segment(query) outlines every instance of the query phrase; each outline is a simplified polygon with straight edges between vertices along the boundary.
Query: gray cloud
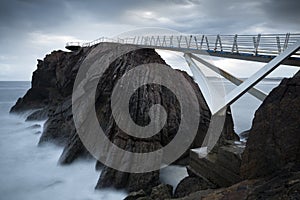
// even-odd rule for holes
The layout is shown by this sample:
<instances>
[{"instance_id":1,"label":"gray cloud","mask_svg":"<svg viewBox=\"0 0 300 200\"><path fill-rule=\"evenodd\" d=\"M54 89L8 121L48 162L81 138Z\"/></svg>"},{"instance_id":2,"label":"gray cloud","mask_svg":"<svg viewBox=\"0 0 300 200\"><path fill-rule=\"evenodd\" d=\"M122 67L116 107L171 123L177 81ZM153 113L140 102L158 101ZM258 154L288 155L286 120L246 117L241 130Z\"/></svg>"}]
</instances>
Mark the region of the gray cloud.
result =
<instances>
[{"instance_id":1,"label":"gray cloud","mask_svg":"<svg viewBox=\"0 0 300 200\"><path fill-rule=\"evenodd\" d=\"M65 41L73 39L92 40L102 36L110 36L131 29L142 27L164 27L188 33L207 33L212 34L225 33L246 33L250 34L260 32L300 32L300 12L298 12L299 4L297 0L254 0L250 1L232 0L223 1L219 0L155 0L151 1L147 0L118 0L104 1L92 0L88 1L76 0L2 0L0 3L0 65L8 69L8 72L0 74L0 80L15 78L14 74L19 73L18 79L25 79L29 80L31 76L31 72L35 67L36 58L41 58L46 53L54 49L63 48ZM16 59L6 59L14 57Z\"/></svg>"}]
</instances>

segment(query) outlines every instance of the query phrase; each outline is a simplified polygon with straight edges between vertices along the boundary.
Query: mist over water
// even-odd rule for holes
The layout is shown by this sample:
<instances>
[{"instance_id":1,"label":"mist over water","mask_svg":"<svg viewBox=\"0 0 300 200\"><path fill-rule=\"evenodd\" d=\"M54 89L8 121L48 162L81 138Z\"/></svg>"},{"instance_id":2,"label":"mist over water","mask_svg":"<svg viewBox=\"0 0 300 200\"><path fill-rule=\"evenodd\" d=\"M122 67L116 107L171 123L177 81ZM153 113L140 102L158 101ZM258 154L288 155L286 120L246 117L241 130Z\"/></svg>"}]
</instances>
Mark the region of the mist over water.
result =
<instances>
[{"instance_id":1,"label":"mist over water","mask_svg":"<svg viewBox=\"0 0 300 200\"><path fill-rule=\"evenodd\" d=\"M0 178L0 199L7 200L31 200L35 199L44 200L97 200L101 199L112 200L123 199L126 195L125 191L107 190L95 191L94 188L101 172L95 170L95 160L79 160L72 164L65 166L61 166L57 164L58 159L62 152L62 148L50 144L37 147L42 128L43 122L25 122L25 116L9 115L9 110L15 103L18 98L24 95L30 87L30 82L0 82ZM255 111L261 103L249 94L246 94L231 106L235 125L235 130L239 133L250 128ZM183 177L188 176L184 167L171 166L161 170L161 180L166 183L176 186ZM264 91L268 92L277 85L280 81L264 81L257 87ZM227 82L225 85L228 91L235 87ZM41 127L29 127L40 123Z\"/></svg>"},{"instance_id":2,"label":"mist over water","mask_svg":"<svg viewBox=\"0 0 300 200\"><path fill-rule=\"evenodd\" d=\"M42 127L38 128L29 128L30 126L38 124L43 125L43 122L25 122L24 116L9 115L8 113L11 106L13 106L18 97L23 96L30 86L30 82L0 82L0 175L0 199L7 200L32 200L36 199L43 200L95 200L103 199L112 200L123 199L126 195L125 191L107 190L95 191L94 188L101 172L95 171L95 160L86 161L80 160L68 166L61 166L57 164L58 159L63 149L50 144L37 147L40 135L37 131L42 131Z\"/></svg>"}]
</instances>

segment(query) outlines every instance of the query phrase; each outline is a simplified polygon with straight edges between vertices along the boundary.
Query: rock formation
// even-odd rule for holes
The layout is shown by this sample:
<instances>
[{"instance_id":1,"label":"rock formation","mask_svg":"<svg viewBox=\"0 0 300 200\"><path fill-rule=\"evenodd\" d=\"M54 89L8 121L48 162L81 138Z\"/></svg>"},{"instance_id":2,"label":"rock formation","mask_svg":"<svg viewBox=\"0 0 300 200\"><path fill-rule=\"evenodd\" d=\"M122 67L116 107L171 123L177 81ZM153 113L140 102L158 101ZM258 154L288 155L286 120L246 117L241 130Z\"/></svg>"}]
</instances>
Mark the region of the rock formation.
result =
<instances>
[{"instance_id":1,"label":"rock formation","mask_svg":"<svg viewBox=\"0 0 300 200\"><path fill-rule=\"evenodd\" d=\"M212 190L211 189L198 191L181 198L176 198L176 200L194 200L198 199L209 200L222 200L226 199L248 200L253 200L262 199L267 200L280 199L284 200L295 199L299 199L300 195L300 171L281 171L283 172L273 174L264 178L247 180L241 182L231 186L227 188L223 188Z\"/></svg>"},{"instance_id":2,"label":"rock formation","mask_svg":"<svg viewBox=\"0 0 300 200\"><path fill-rule=\"evenodd\" d=\"M252 178L263 177L283 168L288 164L295 164L299 165L300 157L300 100L300 71L293 78L287 79L283 79L279 86L273 90L271 92L256 112L252 127L249 133L249 136L242 160L241 173L244 178Z\"/></svg>"},{"instance_id":3,"label":"rock formation","mask_svg":"<svg viewBox=\"0 0 300 200\"><path fill-rule=\"evenodd\" d=\"M11 112L16 113L23 112L29 110L36 110L26 119L31 120L47 119L39 144L41 145L46 142L52 142L58 145L64 146L64 150L59 160L61 164L67 164L71 163L80 156L90 156L78 136L73 122L72 105L72 91L74 82L80 65L88 54L95 46L87 48L82 48L75 52L71 52L55 51L46 56L44 60L38 60L37 70L33 73L31 89L21 98L17 101L16 105L12 107ZM174 94L165 87L158 85L147 85L138 89L138 90L133 96L129 106L132 119L139 125L149 124L147 112L152 104L159 103L165 108L168 115L167 122L163 129L156 135L147 140L139 140L127 135L118 128L115 123L111 113L110 102L110 98L113 88L120 77L129 70L140 64L151 63L165 63L159 55L152 49L141 49L130 52L114 60L98 83L95 106L99 123L112 142L123 148L127 147L129 151L142 152L148 152L162 147L170 142L175 135L180 121L180 108ZM139 174L133 174L120 172L103 165L102 171L98 182L96 188L110 187L125 188L129 191L137 191L142 189L149 195L153 191L152 187L160 184L159 177L159 171ZM197 96L201 114L198 132L194 142L191 147L195 147L200 146L206 133L210 119L210 112L197 85L187 73L180 71L186 78L191 85ZM101 44L104 51L108 51L112 48L126 48L126 45L105 43ZM229 118L228 127L233 128L232 119ZM188 156L188 152L181 157ZM97 166L102 166L99 162Z\"/></svg>"}]
</instances>

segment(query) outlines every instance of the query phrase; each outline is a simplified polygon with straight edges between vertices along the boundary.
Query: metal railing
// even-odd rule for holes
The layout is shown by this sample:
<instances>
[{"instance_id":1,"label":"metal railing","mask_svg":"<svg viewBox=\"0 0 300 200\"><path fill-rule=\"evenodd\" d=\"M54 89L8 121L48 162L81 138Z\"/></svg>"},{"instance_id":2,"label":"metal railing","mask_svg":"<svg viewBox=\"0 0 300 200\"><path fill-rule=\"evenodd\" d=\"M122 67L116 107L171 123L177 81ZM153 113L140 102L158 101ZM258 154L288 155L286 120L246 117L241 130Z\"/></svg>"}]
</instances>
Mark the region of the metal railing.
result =
<instances>
[{"instance_id":1,"label":"metal railing","mask_svg":"<svg viewBox=\"0 0 300 200\"><path fill-rule=\"evenodd\" d=\"M87 47L95 45L102 42L109 42L118 43L139 45L147 47L156 48L161 48L186 49L203 51L214 52L237 54L250 54L254 56L274 56L278 55L282 52L289 46L300 40L300 33L287 33L285 34L269 34L247 35L177 35L145 35L122 38L112 38L102 37L98 39L91 42L83 43L75 43L78 45L83 47ZM298 51L294 56L299 56L300 52ZM72 43L67 43L68 46Z\"/></svg>"}]
</instances>

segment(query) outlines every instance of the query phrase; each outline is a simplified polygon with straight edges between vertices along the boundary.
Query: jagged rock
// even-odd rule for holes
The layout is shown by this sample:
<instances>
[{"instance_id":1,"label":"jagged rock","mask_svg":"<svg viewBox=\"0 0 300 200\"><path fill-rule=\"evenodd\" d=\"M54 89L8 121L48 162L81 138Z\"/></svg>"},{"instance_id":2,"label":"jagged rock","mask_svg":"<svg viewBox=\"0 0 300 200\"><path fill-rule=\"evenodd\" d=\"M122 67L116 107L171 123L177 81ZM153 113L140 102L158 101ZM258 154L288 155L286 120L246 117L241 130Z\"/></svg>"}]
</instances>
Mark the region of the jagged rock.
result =
<instances>
[{"instance_id":1,"label":"jagged rock","mask_svg":"<svg viewBox=\"0 0 300 200\"><path fill-rule=\"evenodd\" d=\"M129 193L129 195L123 200L137 200L147 196L147 195L143 190L139 190L139 191Z\"/></svg>"},{"instance_id":2,"label":"jagged rock","mask_svg":"<svg viewBox=\"0 0 300 200\"><path fill-rule=\"evenodd\" d=\"M118 189L121 188L125 188L130 192L141 190L141 189L148 193L151 191L152 187L156 186L160 184L159 177L159 171L155 171L146 173L126 173L115 170L104 166L96 187L96 189L111 187L113 186Z\"/></svg>"},{"instance_id":3,"label":"jagged rock","mask_svg":"<svg viewBox=\"0 0 300 200\"><path fill-rule=\"evenodd\" d=\"M35 124L26 128L27 129L34 129L41 128L41 125L37 124Z\"/></svg>"},{"instance_id":4,"label":"jagged rock","mask_svg":"<svg viewBox=\"0 0 300 200\"><path fill-rule=\"evenodd\" d=\"M46 55L43 61L38 59L37 70L33 71L32 80L32 86L22 98L19 98L15 105L11 109L11 113L17 113L30 110L44 108L49 105L55 105L56 103L64 101L66 97L71 96L74 82L79 67L81 62L86 56L90 49L88 48L83 48L79 51L75 52L53 51L51 54Z\"/></svg>"},{"instance_id":5,"label":"jagged rock","mask_svg":"<svg viewBox=\"0 0 300 200\"><path fill-rule=\"evenodd\" d=\"M101 162L97 160L95 168L97 172L98 171L102 170L104 166L102 162L101 164Z\"/></svg>"},{"instance_id":6,"label":"jagged rock","mask_svg":"<svg viewBox=\"0 0 300 200\"><path fill-rule=\"evenodd\" d=\"M59 159L59 163L62 164L69 164L73 162L75 160L80 157L91 157L87 150L85 148L76 132L73 132L71 137L72 138L68 140L68 142L64 148L63 152L60 157Z\"/></svg>"},{"instance_id":7,"label":"jagged rock","mask_svg":"<svg viewBox=\"0 0 300 200\"><path fill-rule=\"evenodd\" d=\"M44 89L45 88L30 88L27 92L24 97L18 99L15 105L11 108L10 112L15 113L19 113L30 110L39 109L40 109L48 105L49 101L49 91Z\"/></svg>"},{"instance_id":8,"label":"jagged rock","mask_svg":"<svg viewBox=\"0 0 300 200\"><path fill-rule=\"evenodd\" d=\"M66 98L66 100L60 103L58 103L54 106L51 106L48 111L48 120L45 122L44 127L43 133L40 139L39 144L50 141L59 145L63 146L67 144L72 135L76 132L74 123L72 119L73 116L72 111L72 103L71 98Z\"/></svg>"},{"instance_id":9,"label":"jagged rock","mask_svg":"<svg viewBox=\"0 0 300 200\"><path fill-rule=\"evenodd\" d=\"M226 143L226 140L233 141L239 141L240 139L240 137L235 133L234 128L233 118L232 115L231 108L229 105L226 110L226 115L223 128L221 135L221 139L223 139L223 144Z\"/></svg>"},{"instance_id":10,"label":"jagged rock","mask_svg":"<svg viewBox=\"0 0 300 200\"><path fill-rule=\"evenodd\" d=\"M170 199L172 196L173 191L173 187L171 185L165 184L161 184L157 186L152 188L151 195L150 193L150 198L154 200L159 200Z\"/></svg>"},{"instance_id":11,"label":"jagged rock","mask_svg":"<svg viewBox=\"0 0 300 200\"><path fill-rule=\"evenodd\" d=\"M250 130L246 130L248 131L245 131L239 134L239 136L242 138L240 139L247 140L248 139Z\"/></svg>"},{"instance_id":12,"label":"jagged rock","mask_svg":"<svg viewBox=\"0 0 300 200\"><path fill-rule=\"evenodd\" d=\"M216 149L208 154L204 158L203 156L199 157L199 154L203 153L196 151L191 151L190 156L191 159L188 168L187 166L189 174L194 174L194 176L205 178L206 181L212 183L218 187L227 187L232 185L242 180L240 175L241 155L244 149L244 145L238 143L237 145L233 140L232 143L226 144L220 146Z\"/></svg>"},{"instance_id":13,"label":"jagged rock","mask_svg":"<svg viewBox=\"0 0 300 200\"><path fill-rule=\"evenodd\" d=\"M26 121L31 121L42 120L46 120L48 117L48 108L46 107L47 108L40 109L36 111L29 115L26 119Z\"/></svg>"},{"instance_id":14,"label":"jagged rock","mask_svg":"<svg viewBox=\"0 0 300 200\"><path fill-rule=\"evenodd\" d=\"M241 155L245 147L239 140L239 136L235 133L234 129L232 116L230 107L227 107L224 124L221 134L216 144L208 154L209 155L198 157L201 155L206 154L207 150L204 148L202 148L199 153L199 150L194 150L190 152L190 160L187 169L190 179L187 178L187 180L194 181L198 179L201 183L205 183L209 186L206 188L227 187L236 183L241 180L240 172L241 160ZM197 186L187 188L186 193L188 194L196 190ZM200 184L199 187L203 187Z\"/></svg>"},{"instance_id":15,"label":"jagged rock","mask_svg":"<svg viewBox=\"0 0 300 200\"><path fill-rule=\"evenodd\" d=\"M129 136L118 128L111 116L110 103L110 97L114 86L117 80L127 71L138 65L145 63L165 63L158 55L148 50L139 50L136 52L131 52L125 55L124 58L118 59L112 63L100 80L97 89L96 98L101 100L96 103L98 120L101 126L112 142L122 148L132 152L148 152L156 150L169 143L176 134L180 120L180 109L175 96L168 89L158 85L152 84L141 87L132 96L129 105L131 117L137 124L142 125L147 124L149 119L146 113L153 104L159 103L165 108L168 115L167 121L165 127L156 135L148 139L139 139ZM96 188L110 187L112 186L125 188L130 191L135 191L141 189L147 191L159 184L159 171L141 174L132 174L122 173L104 166ZM194 145L202 144L208 125L210 113L197 85L193 81L186 73L180 72L188 79L195 90L199 99L200 108L204 114L201 117L200 127ZM123 83L124 90L128 87L128 83ZM144 78L148 75L142 76L140 75L136 78ZM122 72L116 74L115 71ZM109 83L107 80L111 80Z\"/></svg>"},{"instance_id":16,"label":"jagged rock","mask_svg":"<svg viewBox=\"0 0 300 200\"><path fill-rule=\"evenodd\" d=\"M250 178L263 177L283 168L287 163L295 163L299 165L300 157L300 100L300 70L293 78L283 79L279 86L272 90L265 100L256 112L247 142L246 148L243 154L242 159L241 173L244 178Z\"/></svg>"},{"instance_id":17,"label":"jagged rock","mask_svg":"<svg viewBox=\"0 0 300 200\"><path fill-rule=\"evenodd\" d=\"M151 191L145 192L144 190L140 190L136 192L132 192L123 200L159 200L170 199L172 196L173 187L171 185L165 184L161 184L152 188Z\"/></svg>"},{"instance_id":18,"label":"jagged rock","mask_svg":"<svg viewBox=\"0 0 300 200\"><path fill-rule=\"evenodd\" d=\"M197 191L204 190L211 188L213 188L212 184L209 183L203 179L199 177L195 176L188 176L181 180L179 184L177 186L175 190L174 197L177 198L183 197L188 195Z\"/></svg>"},{"instance_id":19,"label":"jagged rock","mask_svg":"<svg viewBox=\"0 0 300 200\"><path fill-rule=\"evenodd\" d=\"M300 171L295 172L286 170L280 172L264 178L258 179L246 180L227 188L223 188L215 190L210 190L198 191L182 198L178 198L175 200L194 200L198 199L209 200L222 200L227 199L250 200L265 199L263 200L282 199L300 199Z\"/></svg>"},{"instance_id":20,"label":"jagged rock","mask_svg":"<svg viewBox=\"0 0 300 200\"><path fill-rule=\"evenodd\" d=\"M209 147L207 148L211 149L212 153L217 153L220 147L227 145L228 141L240 141L240 137L235 133L234 128L233 120L230 106L228 106L226 110L225 117L225 119L223 119L222 115L220 118L218 115L212 116L216 119L213 119L218 123L215 125L219 126L219 123L222 123L223 127L220 135L217 142L213 147L214 148Z\"/></svg>"}]
</instances>

